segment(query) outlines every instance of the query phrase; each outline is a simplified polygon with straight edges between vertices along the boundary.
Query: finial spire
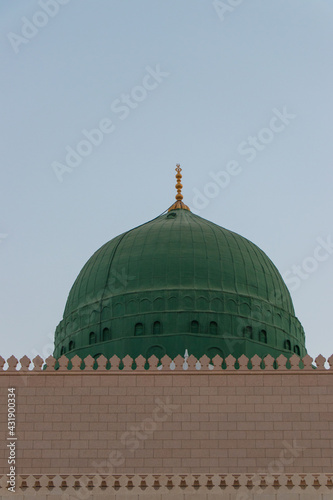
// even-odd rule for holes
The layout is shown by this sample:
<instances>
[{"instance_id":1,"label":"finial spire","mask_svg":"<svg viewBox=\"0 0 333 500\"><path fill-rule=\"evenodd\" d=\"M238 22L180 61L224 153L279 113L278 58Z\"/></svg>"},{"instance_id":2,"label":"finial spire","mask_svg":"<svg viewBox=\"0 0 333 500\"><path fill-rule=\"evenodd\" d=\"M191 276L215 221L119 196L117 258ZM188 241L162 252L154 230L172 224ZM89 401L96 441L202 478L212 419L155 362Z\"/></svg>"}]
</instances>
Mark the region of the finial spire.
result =
<instances>
[{"instance_id":1,"label":"finial spire","mask_svg":"<svg viewBox=\"0 0 333 500\"><path fill-rule=\"evenodd\" d=\"M183 198L183 194L182 196L181 191L183 187L182 183L181 185L182 174L180 173L182 170L180 166L180 164L177 164L175 169L177 173L175 177L176 177L177 181L176 187L177 191L177 195L175 196L176 200L181 201Z\"/></svg>"},{"instance_id":2,"label":"finial spire","mask_svg":"<svg viewBox=\"0 0 333 500\"><path fill-rule=\"evenodd\" d=\"M176 178L177 182L175 186L176 190L177 188L177 193L175 197L177 201L170 207L168 211L174 210L177 209L183 209L191 211L190 210L188 206L187 206L182 202L183 198L181 191L183 187L182 182L181 184L182 174L180 173L182 170L179 163L176 166Z\"/></svg>"}]
</instances>

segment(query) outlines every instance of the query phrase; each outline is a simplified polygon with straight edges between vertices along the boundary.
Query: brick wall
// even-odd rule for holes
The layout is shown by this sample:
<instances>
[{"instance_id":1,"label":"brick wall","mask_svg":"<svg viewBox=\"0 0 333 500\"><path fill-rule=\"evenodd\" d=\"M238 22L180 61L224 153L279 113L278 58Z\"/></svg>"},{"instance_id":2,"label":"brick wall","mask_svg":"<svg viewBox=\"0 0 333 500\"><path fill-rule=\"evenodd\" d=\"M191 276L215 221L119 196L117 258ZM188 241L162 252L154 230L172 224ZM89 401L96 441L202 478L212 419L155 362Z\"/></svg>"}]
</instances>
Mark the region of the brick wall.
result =
<instances>
[{"instance_id":1,"label":"brick wall","mask_svg":"<svg viewBox=\"0 0 333 500\"><path fill-rule=\"evenodd\" d=\"M0 371L1 405L1 439L0 474L8 473L7 424L7 387L16 388L17 433L16 454L17 474L75 474L172 473L259 473L310 472L327 473L333 471L333 370L325 370L323 364L316 371L308 364L303 370L298 367L261 370L257 365L250 370L243 364L240 369L208 370L208 366L196 371L192 365L185 372L178 361L175 371L167 369L132 370L127 363L124 370L92 370L88 363L85 370L80 370L78 365L69 371L63 366L58 370L51 369L27 371L30 361L17 372L11 364L8 371Z\"/></svg>"}]
</instances>

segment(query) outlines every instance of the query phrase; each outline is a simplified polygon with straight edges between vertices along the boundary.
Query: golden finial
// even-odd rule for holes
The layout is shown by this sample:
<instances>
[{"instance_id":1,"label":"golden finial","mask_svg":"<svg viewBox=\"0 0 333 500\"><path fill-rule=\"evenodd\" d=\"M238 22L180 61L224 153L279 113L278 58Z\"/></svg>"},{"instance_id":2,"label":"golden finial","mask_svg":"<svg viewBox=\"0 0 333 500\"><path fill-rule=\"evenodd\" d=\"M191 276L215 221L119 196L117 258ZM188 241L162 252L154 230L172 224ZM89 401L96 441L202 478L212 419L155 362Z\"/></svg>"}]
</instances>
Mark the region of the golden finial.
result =
<instances>
[{"instance_id":1,"label":"golden finial","mask_svg":"<svg viewBox=\"0 0 333 500\"><path fill-rule=\"evenodd\" d=\"M185 209L190 211L189 207L185 205L182 201L183 200L183 196L181 192L183 185L181 184L182 174L180 173L182 170L179 163L176 166L176 178L177 182L175 186L176 190L177 188L177 193L175 197L177 201L170 207L168 211L170 211L176 209Z\"/></svg>"},{"instance_id":2,"label":"golden finial","mask_svg":"<svg viewBox=\"0 0 333 500\"><path fill-rule=\"evenodd\" d=\"M177 164L175 169L177 173L176 175L177 183L175 186L175 187L177 190L177 195L175 196L176 200L182 201L181 200L183 199L183 195L181 194L181 190L183 187L182 183L181 185L182 174L180 173L182 170L180 166L180 164Z\"/></svg>"}]
</instances>

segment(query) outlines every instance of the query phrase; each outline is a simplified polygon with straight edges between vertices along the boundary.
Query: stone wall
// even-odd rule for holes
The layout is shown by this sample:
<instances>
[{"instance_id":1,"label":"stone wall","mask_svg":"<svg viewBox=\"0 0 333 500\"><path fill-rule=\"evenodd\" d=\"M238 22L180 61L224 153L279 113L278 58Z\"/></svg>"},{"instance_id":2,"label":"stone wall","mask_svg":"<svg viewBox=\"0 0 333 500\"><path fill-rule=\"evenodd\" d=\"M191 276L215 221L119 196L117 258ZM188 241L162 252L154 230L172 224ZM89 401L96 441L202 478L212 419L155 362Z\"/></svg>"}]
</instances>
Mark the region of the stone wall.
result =
<instances>
[{"instance_id":1,"label":"stone wall","mask_svg":"<svg viewBox=\"0 0 333 500\"><path fill-rule=\"evenodd\" d=\"M150 358L150 367L146 371L144 358L137 358L134 370L133 361L128 357L123 360L123 369L119 370L119 359L111 358L111 370L100 357L98 369L93 369L94 359L87 357L82 371L80 358L74 358L69 370L67 357L60 358L60 368L55 371L53 358L46 359L47 369L42 369L43 361L37 357L33 369L29 369L30 360L22 357L20 370L16 370L17 360L13 357L8 360L8 369L2 370L4 362L0 363L1 413L1 439L0 474L8 474L7 388L16 388L16 473L22 475L41 474L62 475L169 474L242 474L333 473L333 368L325 369L323 357L317 357L315 370L309 355L301 361L296 355L287 363L286 358L278 357L278 369L274 368L273 359L267 356L264 368L259 358L240 358L235 368L235 358L229 357L223 365L220 357L213 358L214 366L210 366L208 358L202 358L200 371L196 359L189 357L184 371L184 360L179 355L170 369L170 359L162 359L162 369L158 368L157 358Z\"/></svg>"}]
</instances>

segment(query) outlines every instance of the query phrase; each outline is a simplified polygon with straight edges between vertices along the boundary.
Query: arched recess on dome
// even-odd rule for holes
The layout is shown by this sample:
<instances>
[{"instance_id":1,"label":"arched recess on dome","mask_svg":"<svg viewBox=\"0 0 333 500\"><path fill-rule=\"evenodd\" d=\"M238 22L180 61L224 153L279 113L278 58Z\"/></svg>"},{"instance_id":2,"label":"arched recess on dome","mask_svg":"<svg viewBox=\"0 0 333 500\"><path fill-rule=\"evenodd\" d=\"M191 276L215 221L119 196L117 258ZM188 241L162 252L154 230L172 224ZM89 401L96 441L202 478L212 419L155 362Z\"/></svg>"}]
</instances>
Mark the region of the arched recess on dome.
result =
<instances>
[{"instance_id":1,"label":"arched recess on dome","mask_svg":"<svg viewBox=\"0 0 333 500\"><path fill-rule=\"evenodd\" d=\"M271 323L272 321L272 310L270 308L266 307L264 309L264 322L266 322Z\"/></svg>"},{"instance_id":2,"label":"arched recess on dome","mask_svg":"<svg viewBox=\"0 0 333 500\"><path fill-rule=\"evenodd\" d=\"M89 324L95 324L99 322L99 312L96 310L94 310L90 313Z\"/></svg>"},{"instance_id":3,"label":"arched recess on dome","mask_svg":"<svg viewBox=\"0 0 333 500\"><path fill-rule=\"evenodd\" d=\"M212 335L217 335L218 331L218 326L216 321L211 321L209 325L209 333Z\"/></svg>"},{"instance_id":4,"label":"arched recess on dome","mask_svg":"<svg viewBox=\"0 0 333 500\"><path fill-rule=\"evenodd\" d=\"M235 300L233 299L228 299L227 302L227 311L231 313L238 313L238 306Z\"/></svg>"},{"instance_id":5,"label":"arched recess on dome","mask_svg":"<svg viewBox=\"0 0 333 500\"><path fill-rule=\"evenodd\" d=\"M178 308L178 300L176 296L172 296L167 299L168 306L168 310L177 310Z\"/></svg>"},{"instance_id":6,"label":"arched recess on dome","mask_svg":"<svg viewBox=\"0 0 333 500\"><path fill-rule=\"evenodd\" d=\"M130 300L126 305L126 313L129 314L133 314L139 311L137 305L138 307L137 301L133 300Z\"/></svg>"},{"instance_id":7,"label":"arched recess on dome","mask_svg":"<svg viewBox=\"0 0 333 500\"><path fill-rule=\"evenodd\" d=\"M135 324L134 333L135 336L140 336L144 334L144 327L143 323L139 322Z\"/></svg>"},{"instance_id":8,"label":"arched recess on dome","mask_svg":"<svg viewBox=\"0 0 333 500\"><path fill-rule=\"evenodd\" d=\"M250 317L251 313L251 309L249 304L245 302L242 302L240 305L240 314L241 316Z\"/></svg>"},{"instance_id":9,"label":"arched recess on dome","mask_svg":"<svg viewBox=\"0 0 333 500\"><path fill-rule=\"evenodd\" d=\"M199 333L200 328L199 323L197 320L192 320L190 326L190 332L193 333Z\"/></svg>"},{"instance_id":10,"label":"arched recess on dome","mask_svg":"<svg viewBox=\"0 0 333 500\"><path fill-rule=\"evenodd\" d=\"M156 311L162 311L164 306L164 301L162 297L158 297L154 299L153 304L153 310Z\"/></svg>"},{"instance_id":11,"label":"arched recess on dome","mask_svg":"<svg viewBox=\"0 0 333 500\"><path fill-rule=\"evenodd\" d=\"M75 347L75 343L72 339L69 343L69 351L73 350Z\"/></svg>"},{"instance_id":12,"label":"arched recess on dome","mask_svg":"<svg viewBox=\"0 0 333 500\"><path fill-rule=\"evenodd\" d=\"M185 296L183 300L184 302L184 308L187 310L193 310L194 306L194 302L192 297L188 296Z\"/></svg>"},{"instance_id":13,"label":"arched recess on dome","mask_svg":"<svg viewBox=\"0 0 333 500\"><path fill-rule=\"evenodd\" d=\"M112 340L112 337L110 329L107 327L106 326L103 330L102 334L102 338L104 342L107 341Z\"/></svg>"},{"instance_id":14,"label":"arched recess on dome","mask_svg":"<svg viewBox=\"0 0 333 500\"><path fill-rule=\"evenodd\" d=\"M124 306L123 304L118 302L119 303L116 303L114 307L114 311L115 317L120 317L124 316Z\"/></svg>"},{"instance_id":15,"label":"arched recess on dome","mask_svg":"<svg viewBox=\"0 0 333 500\"><path fill-rule=\"evenodd\" d=\"M262 319L262 308L258 304L254 304L252 305L251 314L251 318L252 318L258 321L258 320L261 321Z\"/></svg>"},{"instance_id":16,"label":"arched recess on dome","mask_svg":"<svg viewBox=\"0 0 333 500\"><path fill-rule=\"evenodd\" d=\"M262 329L261 331L260 329L259 336L259 342L266 343L267 343L267 334L266 330Z\"/></svg>"},{"instance_id":17,"label":"arched recess on dome","mask_svg":"<svg viewBox=\"0 0 333 500\"><path fill-rule=\"evenodd\" d=\"M291 350L291 344L290 339L289 341L288 339L284 341L284 349L289 350Z\"/></svg>"},{"instance_id":18,"label":"arched recess on dome","mask_svg":"<svg viewBox=\"0 0 333 500\"><path fill-rule=\"evenodd\" d=\"M86 308L83 308L81 313L80 316L80 325L81 327L85 327L89 325L90 315L90 311L88 307L84 307Z\"/></svg>"},{"instance_id":19,"label":"arched recess on dome","mask_svg":"<svg viewBox=\"0 0 333 500\"><path fill-rule=\"evenodd\" d=\"M289 327L290 323L290 317L284 313L282 315L282 319L281 328L285 331L290 331ZM298 338L298 332L296 329L295 334Z\"/></svg>"},{"instance_id":20,"label":"arched recess on dome","mask_svg":"<svg viewBox=\"0 0 333 500\"><path fill-rule=\"evenodd\" d=\"M196 308L199 310L208 310L208 301L205 297L201 296L196 300Z\"/></svg>"},{"instance_id":21,"label":"arched recess on dome","mask_svg":"<svg viewBox=\"0 0 333 500\"><path fill-rule=\"evenodd\" d=\"M72 330L72 325L70 321L67 321L65 331L66 335L70 334Z\"/></svg>"},{"instance_id":22,"label":"arched recess on dome","mask_svg":"<svg viewBox=\"0 0 333 500\"><path fill-rule=\"evenodd\" d=\"M219 312L223 311L223 303L221 299L219 298L213 298L210 304L210 310L212 311Z\"/></svg>"},{"instance_id":23,"label":"arched recess on dome","mask_svg":"<svg viewBox=\"0 0 333 500\"><path fill-rule=\"evenodd\" d=\"M89 335L89 345L91 345L97 342L97 337L95 333L94 332L90 332Z\"/></svg>"},{"instance_id":24,"label":"arched recess on dome","mask_svg":"<svg viewBox=\"0 0 333 500\"><path fill-rule=\"evenodd\" d=\"M275 325L281 327L282 325L282 317L280 313L278 313L280 312L276 313L275 318Z\"/></svg>"},{"instance_id":25,"label":"arched recess on dome","mask_svg":"<svg viewBox=\"0 0 333 500\"><path fill-rule=\"evenodd\" d=\"M74 331L74 333L77 329L78 331L79 325L79 320L77 314L74 314L72 318L72 331Z\"/></svg>"},{"instance_id":26,"label":"arched recess on dome","mask_svg":"<svg viewBox=\"0 0 333 500\"><path fill-rule=\"evenodd\" d=\"M162 325L160 321L156 321L153 323L152 332L155 335L160 335L162 332Z\"/></svg>"},{"instance_id":27,"label":"arched recess on dome","mask_svg":"<svg viewBox=\"0 0 333 500\"><path fill-rule=\"evenodd\" d=\"M253 329L250 325L243 327L243 334L244 338L251 339L253 338Z\"/></svg>"},{"instance_id":28,"label":"arched recess on dome","mask_svg":"<svg viewBox=\"0 0 333 500\"><path fill-rule=\"evenodd\" d=\"M150 312L151 310L151 302L150 300L145 298L140 301L140 312L144 313L146 312Z\"/></svg>"},{"instance_id":29,"label":"arched recess on dome","mask_svg":"<svg viewBox=\"0 0 333 500\"><path fill-rule=\"evenodd\" d=\"M146 359L148 359L152 356L155 355L159 360L166 354L166 350L164 346L160 345L153 345L149 347L146 352Z\"/></svg>"},{"instance_id":30,"label":"arched recess on dome","mask_svg":"<svg viewBox=\"0 0 333 500\"><path fill-rule=\"evenodd\" d=\"M111 316L111 310L109 306L104 306L106 307L103 307L101 315L101 321L105 321L110 320Z\"/></svg>"}]
</instances>

